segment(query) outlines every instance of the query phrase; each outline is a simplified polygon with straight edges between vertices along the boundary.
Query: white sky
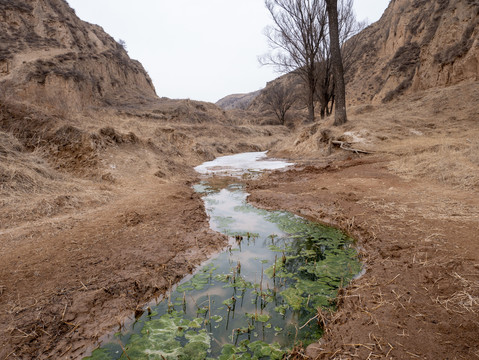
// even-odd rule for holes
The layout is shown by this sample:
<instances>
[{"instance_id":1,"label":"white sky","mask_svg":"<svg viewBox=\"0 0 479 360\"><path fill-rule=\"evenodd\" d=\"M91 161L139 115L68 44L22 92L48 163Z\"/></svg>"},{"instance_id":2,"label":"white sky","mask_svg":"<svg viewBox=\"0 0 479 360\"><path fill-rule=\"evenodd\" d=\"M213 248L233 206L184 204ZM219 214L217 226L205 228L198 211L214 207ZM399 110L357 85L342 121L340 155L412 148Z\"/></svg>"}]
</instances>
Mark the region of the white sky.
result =
<instances>
[{"instance_id":1,"label":"white sky","mask_svg":"<svg viewBox=\"0 0 479 360\"><path fill-rule=\"evenodd\" d=\"M263 29L272 22L262 0L136 0L67 0L81 19L102 26L104 30L117 40L125 40L130 57L141 62L152 79L158 95L173 98L186 98L214 102L227 95L238 93L247 93L263 88L267 82L279 76L272 67L259 65L257 57L267 52L268 48ZM389 3L389 0L356 0L355 11L359 20L368 19L370 23L377 21Z\"/></svg>"}]
</instances>

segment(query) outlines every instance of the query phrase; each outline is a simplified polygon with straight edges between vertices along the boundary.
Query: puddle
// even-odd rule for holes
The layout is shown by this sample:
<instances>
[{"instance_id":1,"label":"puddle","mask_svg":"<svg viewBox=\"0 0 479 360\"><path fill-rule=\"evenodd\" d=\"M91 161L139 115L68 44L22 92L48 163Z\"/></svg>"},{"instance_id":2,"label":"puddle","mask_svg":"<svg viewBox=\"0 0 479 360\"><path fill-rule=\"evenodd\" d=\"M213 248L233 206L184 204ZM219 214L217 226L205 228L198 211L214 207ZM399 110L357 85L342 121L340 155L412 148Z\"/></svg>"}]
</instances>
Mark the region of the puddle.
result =
<instances>
[{"instance_id":1,"label":"puddle","mask_svg":"<svg viewBox=\"0 0 479 360\"><path fill-rule=\"evenodd\" d=\"M315 317L319 306L334 308L336 295L339 287L344 286L362 269L351 239L336 229L316 224L286 212L260 210L246 203L247 194L241 184L229 184L222 188L213 188L205 181L195 186L195 190L202 193L212 228L229 236L232 243L227 250L208 262L193 276L181 282L178 287L161 302L147 311L126 331L116 334L113 340L94 352L88 359L221 359L281 359L286 350L299 342L305 345L316 340L322 335L317 321L309 321ZM238 156L244 160L239 169L233 167L231 157L221 165L210 163L203 168L205 172L226 171L240 176L247 169L259 170L256 163L248 163L245 158L261 159L263 152Z\"/></svg>"}]
</instances>

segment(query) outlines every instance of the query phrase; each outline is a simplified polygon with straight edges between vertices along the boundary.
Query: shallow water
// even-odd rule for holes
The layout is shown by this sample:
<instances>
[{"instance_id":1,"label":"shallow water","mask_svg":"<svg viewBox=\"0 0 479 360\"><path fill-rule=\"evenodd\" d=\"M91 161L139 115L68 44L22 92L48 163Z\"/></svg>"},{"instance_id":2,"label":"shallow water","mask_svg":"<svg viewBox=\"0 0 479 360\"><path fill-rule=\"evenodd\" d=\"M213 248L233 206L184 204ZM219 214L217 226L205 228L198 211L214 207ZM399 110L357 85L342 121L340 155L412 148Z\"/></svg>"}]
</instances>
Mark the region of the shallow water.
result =
<instances>
[{"instance_id":1,"label":"shallow water","mask_svg":"<svg viewBox=\"0 0 479 360\"><path fill-rule=\"evenodd\" d=\"M266 170L272 170L281 169L294 164L282 160L266 158L267 151L263 152L254 152L244 153L220 157L212 161L206 162L196 167L195 170L199 173L205 175L222 175L239 176L248 173L254 173Z\"/></svg>"},{"instance_id":2,"label":"shallow water","mask_svg":"<svg viewBox=\"0 0 479 360\"><path fill-rule=\"evenodd\" d=\"M352 240L337 230L310 222L286 212L270 212L256 208L246 203L247 195L241 184L231 184L221 189L213 189L206 181L195 186L195 190L202 193L212 229L230 236L232 243L229 249L208 262L196 275L185 280L163 301L140 317L129 330L116 335L116 339L95 352L90 359L126 359L126 352L130 359L280 359L285 351L299 341L306 344L317 339L322 333L316 321L307 322L316 315L318 306L334 307L334 299L340 286L346 285L360 270L356 252L351 246ZM242 168L255 168L243 163ZM229 169L237 174L242 172Z\"/></svg>"}]
</instances>

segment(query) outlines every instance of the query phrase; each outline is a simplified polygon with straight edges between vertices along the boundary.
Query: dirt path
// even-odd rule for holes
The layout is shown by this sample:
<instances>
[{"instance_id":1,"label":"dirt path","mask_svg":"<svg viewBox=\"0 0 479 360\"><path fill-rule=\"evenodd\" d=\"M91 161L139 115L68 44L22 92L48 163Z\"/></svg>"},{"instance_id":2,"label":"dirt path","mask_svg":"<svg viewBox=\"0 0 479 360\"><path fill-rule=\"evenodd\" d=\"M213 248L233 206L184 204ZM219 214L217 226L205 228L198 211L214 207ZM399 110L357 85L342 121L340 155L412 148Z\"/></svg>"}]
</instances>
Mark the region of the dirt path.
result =
<instances>
[{"instance_id":1,"label":"dirt path","mask_svg":"<svg viewBox=\"0 0 479 360\"><path fill-rule=\"evenodd\" d=\"M97 339L117 327L138 308L162 293L170 285L188 273L211 253L221 247L225 239L217 234L210 231L201 200L187 184L160 183L156 182L135 183L114 201L99 208L75 215L46 221L30 227L21 226L2 234L2 260L0 264L0 359L80 359Z\"/></svg>"},{"instance_id":2,"label":"dirt path","mask_svg":"<svg viewBox=\"0 0 479 360\"><path fill-rule=\"evenodd\" d=\"M326 334L320 343L309 348L309 353L313 358L338 359L366 358L431 359L471 359L479 357L479 240L479 199L476 194L420 180L409 182L389 173L378 159L365 158L342 162L333 166L322 165L310 166L284 173L279 172L266 176L260 183L254 182L249 183L250 201L256 205L271 209L285 209L310 218L339 226L348 231L356 238L366 265L366 274L355 282L340 298L340 312L327 316Z\"/></svg>"}]
</instances>

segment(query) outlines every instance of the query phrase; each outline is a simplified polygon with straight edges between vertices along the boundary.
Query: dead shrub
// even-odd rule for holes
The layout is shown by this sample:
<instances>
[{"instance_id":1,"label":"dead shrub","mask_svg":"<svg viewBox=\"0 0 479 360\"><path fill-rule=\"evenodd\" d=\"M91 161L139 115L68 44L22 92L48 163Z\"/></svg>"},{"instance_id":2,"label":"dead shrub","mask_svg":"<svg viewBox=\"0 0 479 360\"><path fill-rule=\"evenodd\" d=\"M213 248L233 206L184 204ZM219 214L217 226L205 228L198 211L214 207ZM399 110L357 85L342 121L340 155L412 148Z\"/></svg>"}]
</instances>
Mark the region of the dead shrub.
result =
<instances>
[{"instance_id":1,"label":"dead shrub","mask_svg":"<svg viewBox=\"0 0 479 360\"><path fill-rule=\"evenodd\" d=\"M415 70L415 68L419 61L420 47L418 43L412 42L401 47L397 50L393 58L389 62L387 66L390 70L393 75L399 75L411 72L411 69Z\"/></svg>"},{"instance_id":2,"label":"dead shrub","mask_svg":"<svg viewBox=\"0 0 479 360\"><path fill-rule=\"evenodd\" d=\"M132 132L125 134L118 132L112 127L104 127L99 130L99 137L95 134L91 134L92 141L102 147L106 145L134 144L140 143L140 140L136 134Z\"/></svg>"},{"instance_id":3,"label":"dead shrub","mask_svg":"<svg viewBox=\"0 0 479 360\"><path fill-rule=\"evenodd\" d=\"M17 192L35 192L42 188L45 188L46 184L56 177L48 166L37 153L29 153L14 136L0 131L0 193L4 192L8 192L10 196Z\"/></svg>"},{"instance_id":4,"label":"dead shrub","mask_svg":"<svg viewBox=\"0 0 479 360\"><path fill-rule=\"evenodd\" d=\"M457 59L467 54L471 48L474 42L475 38L473 35L477 26L479 25L479 18L477 18L470 23L464 31L462 35L460 40L453 45L445 49L443 52L435 54L434 59L435 62L443 66L445 65L454 63L456 59Z\"/></svg>"},{"instance_id":5,"label":"dead shrub","mask_svg":"<svg viewBox=\"0 0 479 360\"><path fill-rule=\"evenodd\" d=\"M70 125L66 125L59 128L53 135L50 139L52 142L60 146L70 146L73 144L77 144L82 142L83 138L83 132L79 129Z\"/></svg>"},{"instance_id":6,"label":"dead shrub","mask_svg":"<svg viewBox=\"0 0 479 360\"><path fill-rule=\"evenodd\" d=\"M32 151L39 146L46 144L48 135L54 128L56 120L52 118L38 113L33 115L28 109L13 105L7 105L4 103L0 103L0 129L12 135L19 140L26 149Z\"/></svg>"},{"instance_id":7,"label":"dead shrub","mask_svg":"<svg viewBox=\"0 0 479 360\"><path fill-rule=\"evenodd\" d=\"M13 136L7 133L3 132L0 131L0 157L5 157L9 156L12 157L16 157L18 153L23 151L24 149L20 142Z\"/></svg>"},{"instance_id":8,"label":"dead shrub","mask_svg":"<svg viewBox=\"0 0 479 360\"><path fill-rule=\"evenodd\" d=\"M329 141L333 139L333 133L330 128L325 128L320 131L320 136L318 140L319 141L323 143L329 143Z\"/></svg>"},{"instance_id":9,"label":"dead shrub","mask_svg":"<svg viewBox=\"0 0 479 360\"><path fill-rule=\"evenodd\" d=\"M276 119L278 118L271 117L266 119L265 119L260 122L260 125L263 126L274 126L283 125L280 120Z\"/></svg>"},{"instance_id":10,"label":"dead shrub","mask_svg":"<svg viewBox=\"0 0 479 360\"><path fill-rule=\"evenodd\" d=\"M101 128L99 131L100 136L108 143L111 144L120 144L124 142L123 140L123 136L121 134L117 133L115 129L111 127L104 127L106 128Z\"/></svg>"}]
</instances>

